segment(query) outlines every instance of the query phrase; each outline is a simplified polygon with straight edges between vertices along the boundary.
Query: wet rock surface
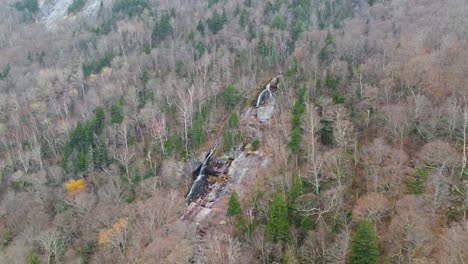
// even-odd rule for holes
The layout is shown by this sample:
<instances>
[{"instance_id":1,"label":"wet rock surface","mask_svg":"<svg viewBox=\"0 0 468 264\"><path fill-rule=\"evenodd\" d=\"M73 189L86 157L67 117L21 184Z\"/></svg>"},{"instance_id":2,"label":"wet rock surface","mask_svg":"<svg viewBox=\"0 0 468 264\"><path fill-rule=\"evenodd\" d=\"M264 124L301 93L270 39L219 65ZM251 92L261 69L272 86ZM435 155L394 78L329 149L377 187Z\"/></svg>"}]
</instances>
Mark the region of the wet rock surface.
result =
<instances>
[{"instance_id":1,"label":"wet rock surface","mask_svg":"<svg viewBox=\"0 0 468 264\"><path fill-rule=\"evenodd\" d=\"M201 188L196 189L198 193L189 199L184 214L181 218L181 222L185 222L196 234L197 239L196 244L188 262L193 263L204 263L204 253L206 249L205 237L209 236L213 231L212 227L216 227L216 233L231 232L225 228L229 220L226 216L228 199L233 189L237 192L240 199L246 197L255 185L258 178L263 170L267 169L271 162L271 157L261 150L253 151L248 143L245 147L232 152L228 156L206 160L213 148L207 153L204 160L200 162L191 162L193 183L191 190L201 174L206 176ZM273 116L275 108L275 100L272 92L276 91L280 79L276 77L267 84L262 92L270 88L267 92L258 94L256 98L256 104L254 104L241 114L240 127L241 132L247 142L256 139L262 140L263 131ZM203 164L207 165L202 172ZM195 169L194 164L199 164Z\"/></svg>"},{"instance_id":2,"label":"wet rock surface","mask_svg":"<svg viewBox=\"0 0 468 264\"><path fill-rule=\"evenodd\" d=\"M269 122L273 115L275 107L275 102L276 101L272 100L270 101L264 105L257 108L257 116L258 120L262 123L266 123Z\"/></svg>"}]
</instances>

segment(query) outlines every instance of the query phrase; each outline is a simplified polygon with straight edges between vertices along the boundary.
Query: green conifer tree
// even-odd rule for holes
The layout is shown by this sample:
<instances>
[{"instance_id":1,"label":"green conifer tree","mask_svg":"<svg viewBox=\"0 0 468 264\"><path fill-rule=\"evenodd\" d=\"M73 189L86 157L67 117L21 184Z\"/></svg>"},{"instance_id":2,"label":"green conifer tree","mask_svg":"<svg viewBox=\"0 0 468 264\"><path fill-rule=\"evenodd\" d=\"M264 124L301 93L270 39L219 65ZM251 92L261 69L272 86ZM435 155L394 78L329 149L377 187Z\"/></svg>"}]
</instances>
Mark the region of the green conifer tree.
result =
<instances>
[{"instance_id":1,"label":"green conifer tree","mask_svg":"<svg viewBox=\"0 0 468 264\"><path fill-rule=\"evenodd\" d=\"M200 32L202 36L204 35L205 31L204 25L203 24L201 20L200 19L196 28L198 32Z\"/></svg>"},{"instance_id":2,"label":"green conifer tree","mask_svg":"<svg viewBox=\"0 0 468 264\"><path fill-rule=\"evenodd\" d=\"M349 260L349 264L374 264L378 262L379 256L379 251L377 243L377 237L375 233L374 229L370 222L365 218L358 223L356 231L351 242Z\"/></svg>"},{"instance_id":3,"label":"green conifer tree","mask_svg":"<svg viewBox=\"0 0 468 264\"><path fill-rule=\"evenodd\" d=\"M234 216L240 214L242 210L238 195L236 191L232 191L228 201L227 216Z\"/></svg>"},{"instance_id":4,"label":"green conifer tree","mask_svg":"<svg viewBox=\"0 0 468 264\"><path fill-rule=\"evenodd\" d=\"M228 124L229 128L238 128L239 126L239 117L237 113L235 112L233 112L230 117L228 121Z\"/></svg>"},{"instance_id":5,"label":"green conifer tree","mask_svg":"<svg viewBox=\"0 0 468 264\"><path fill-rule=\"evenodd\" d=\"M104 128L104 121L105 115L104 110L101 106L97 106L95 110L94 121L94 130L96 134L100 134Z\"/></svg>"},{"instance_id":6,"label":"green conifer tree","mask_svg":"<svg viewBox=\"0 0 468 264\"><path fill-rule=\"evenodd\" d=\"M156 44L157 44L164 40L164 39L172 33L172 27L170 23L170 18L169 14L163 14L160 18L158 22L156 23L152 33L152 39L155 45Z\"/></svg>"},{"instance_id":7,"label":"green conifer tree","mask_svg":"<svg viewBox=\"0 0 468 264\"><path fill-rule=\"evenodd\" d=\"M123 119L124 119L123 114L121 110L119 105L117 104L115 104L111 106L111 114L110 123L113 124L118 124L122 123Z\"/></svg>"},{"instance_id":8,"label":"green conifer tree","mask_svg":"<svg viewBox=\"0 0 468 264\"><path fill-rule=\"evenodd\" d=\"M234 144L233 140L233 136L231 130L229 129L224 129L222 134L223 138L223 151L228 152L232 149Z\"/></svg>"},{"instance_id":9,"label":"green conifer tree","mask_svg":"<svg viewBox=\"0 0 468 264\"><path fill-rule=\"evenodd\" d=\"M301 151L301 144L302 140L301 135L301 117L305 110L305 103L304 99L305 95L305 88L299 90L294 107L293 106L292 121L292 128L290 142L289 140L288 146L294 155L295 154L299 154Z\"/></svg>"},{"instance_id":10,"label":"green conifer tree","mask_svg":"<svg viewBox=\"0 0 468 264\"><path fill-rule=\"evenodd\" d=\"M247 10L243 9L242 10L241 12L240 10L239 23L240 26L243 30L246 27L247 23L247 18L248 14Z\"/></svg>"},{"instance_id":11,"label":"green conifer tree","mask_svg":"<svg viewBox=\"0 0 468 264\"><path fill-rule=\"evenodd\" d=\"M270 206L268 214L268 221L266 229L266 234L268 239L272 241L276 242L280 240L284 240L288 237L289 231L289 227L290 227L288 219L288 208L283 194L279 192L275 196Z\"/></svg>"},{"instance_id":12,"label":"green conifer tree","mask_svg":"<svg viewBox=\"0 0 468 264\"><path fill-rule=\"evenodd\" d=\"M238 102L239 96L237 91L235 90L233 85L231 84L229 84L223 94L223 98L224 104L227 110L229 110L235 107L235 106Z\"/></svg>"},{"instance_id":13,"label":"green conifer tree","mask_svg":"<svg viewBox=\"0 0 468 264\"><path fill-rule=\"evenodd\" d=\"M203 142L205 138L203 127L203 121L201 113L197 113L196 116L192 122L192 127L190 131L191 136L192 144L195 148L198 148Z\"/></svg>"}]
</instances>

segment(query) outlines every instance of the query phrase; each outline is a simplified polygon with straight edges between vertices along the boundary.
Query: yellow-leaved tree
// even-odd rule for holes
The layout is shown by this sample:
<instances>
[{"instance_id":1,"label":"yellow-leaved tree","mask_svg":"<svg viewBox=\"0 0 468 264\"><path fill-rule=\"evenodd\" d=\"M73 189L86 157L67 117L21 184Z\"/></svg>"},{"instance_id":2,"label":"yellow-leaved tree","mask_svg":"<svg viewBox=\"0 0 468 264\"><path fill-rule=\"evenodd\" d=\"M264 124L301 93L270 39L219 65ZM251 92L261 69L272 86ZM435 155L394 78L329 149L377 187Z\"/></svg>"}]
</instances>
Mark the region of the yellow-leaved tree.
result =
<instances>
[{"instance_id":1,"label":"yellow-leaved tree","mask_svg":"<svg viewBox=\"0 0 468 264\"><path fill-rule=\"evenodd\" d=\"M120 254L124 256L125 249L127 237L127 231L128 219L123 217L117 220L112 226L111 228L107 229L100 229L98 237L98 245L105 246L111 246L117 248Z\"/></svg>"},{"instance_id":2,"label":"yellow-leaved tree","mask_svg":"<svg viewBox=\"0 0 468 264\"><path fill-rule=\"evenodd\" d=\"M66 183L65 182L65 187L67 190L70 196L74 196L77 193L85 189L86 189L86 184L84 180L83 179L79 179L77 180L71 179L71 180Z\"/></svg>"}]
</instances>

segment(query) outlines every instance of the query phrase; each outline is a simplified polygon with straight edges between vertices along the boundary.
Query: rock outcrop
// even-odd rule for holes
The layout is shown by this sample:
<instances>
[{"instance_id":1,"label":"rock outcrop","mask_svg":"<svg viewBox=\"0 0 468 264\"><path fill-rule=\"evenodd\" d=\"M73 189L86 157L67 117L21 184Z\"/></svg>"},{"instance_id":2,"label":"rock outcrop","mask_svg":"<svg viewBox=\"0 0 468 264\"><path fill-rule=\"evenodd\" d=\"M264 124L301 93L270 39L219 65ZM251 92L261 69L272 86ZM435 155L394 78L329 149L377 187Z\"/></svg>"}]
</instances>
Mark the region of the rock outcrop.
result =
<instances>
[{"instance_id":1,"label":"rock outcrop","mask_svg":"<svg viewBox=\"0 0 468 264\"><path fill-rule=\"evenodd\" d=\"M89 17L96 17L102 5L110 1L106 0L88 0L82 10L78 14L68 15L68 9L73 2L73 0L51 0L53 1L45 0L39 0L39 21L45 24L47 28L52 28L58 23L62 20L71 18L75 15L83 15Z\"/></svg>"},{"instance_id":2,"label":"rock outcrop","mask_svg":"<svg viewBox=\"0 0 468 264\"><path fill-rule=\"evenodd\" d=\"M214 148L212 148L201 165L194 172L194 182L187 198L188 204L182 219L188 221L195 222L200 230L204 230L210 226L221 225L227 221L226 216L227 204L228 198L233 190L237 192L241 198L246 196L251 188L255 183L262 170L266 169L270 162L270 157L265 153L260 150L256 151L245 149L239 150L234 158L226 157L210 160L213 155L210 155ZM270 82L265 85L265 89L257 96L256 104L248 109L241 115L240 126L241 131L247 140L256 138L260 139L262 135L262 124L269 122L273 116L275 107L275 100L270 90L272 86L276 89L278 87L279 77L275 77ZM206 182L201 180L206 178Z\"/></svg>"}]
</instances>

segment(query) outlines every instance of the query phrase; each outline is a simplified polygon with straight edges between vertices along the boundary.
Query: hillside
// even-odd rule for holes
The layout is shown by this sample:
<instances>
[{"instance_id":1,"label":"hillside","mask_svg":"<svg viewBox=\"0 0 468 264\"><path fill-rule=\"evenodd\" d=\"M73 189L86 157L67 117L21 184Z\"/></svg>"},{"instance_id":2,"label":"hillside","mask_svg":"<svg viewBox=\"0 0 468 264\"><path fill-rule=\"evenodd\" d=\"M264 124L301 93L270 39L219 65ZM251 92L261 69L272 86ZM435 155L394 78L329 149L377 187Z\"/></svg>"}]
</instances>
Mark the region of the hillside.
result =
<instances>
[{"instance_id":1,"label":"hillside","mask_svg":"<svg viewBox=\"0 0 468 264\"><path fill-rule=\"evenodd\" d=\"M434 0L205 0L201 1L121 0L0 0L0 263L402 263L468 263L468 171L467 167L468 85L468 7L463 0L440 1Z\"/></svg>"}]
</instances>

